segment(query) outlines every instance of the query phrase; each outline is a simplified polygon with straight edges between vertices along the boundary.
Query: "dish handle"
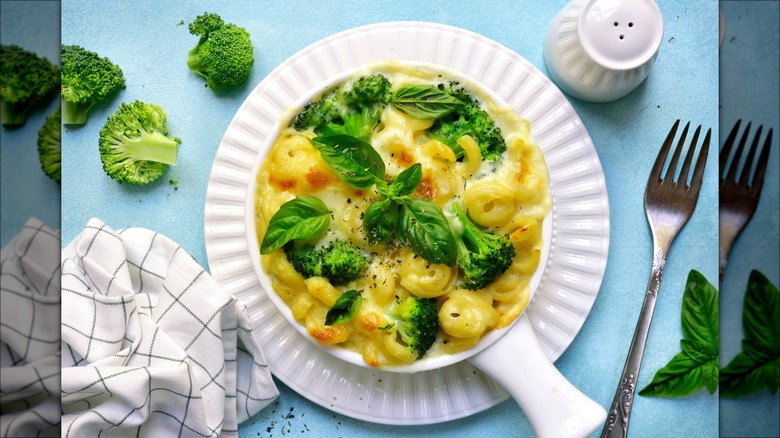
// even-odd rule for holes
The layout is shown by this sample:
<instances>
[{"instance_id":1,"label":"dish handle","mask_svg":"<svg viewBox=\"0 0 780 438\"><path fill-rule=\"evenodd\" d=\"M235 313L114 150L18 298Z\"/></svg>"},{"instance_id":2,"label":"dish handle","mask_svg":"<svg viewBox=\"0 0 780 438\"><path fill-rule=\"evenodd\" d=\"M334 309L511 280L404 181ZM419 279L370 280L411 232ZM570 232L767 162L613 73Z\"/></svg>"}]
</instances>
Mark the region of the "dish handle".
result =
<instances>
[{"instance_id":1,"label":"dish handle","mask_svg":"<svg viewBox=\"0 0 780 438\"><path fill-rule=\"evenodd\" d=\"M491 346L471 357L469 361L505 388L520 406L532 425L538 437L587 437L603 425L606 419L606 410L573 386L557 369L547 357L535 335L532 325L526 315L521 315L516 322L514 327Z\"/></svg>"}]
</instances>

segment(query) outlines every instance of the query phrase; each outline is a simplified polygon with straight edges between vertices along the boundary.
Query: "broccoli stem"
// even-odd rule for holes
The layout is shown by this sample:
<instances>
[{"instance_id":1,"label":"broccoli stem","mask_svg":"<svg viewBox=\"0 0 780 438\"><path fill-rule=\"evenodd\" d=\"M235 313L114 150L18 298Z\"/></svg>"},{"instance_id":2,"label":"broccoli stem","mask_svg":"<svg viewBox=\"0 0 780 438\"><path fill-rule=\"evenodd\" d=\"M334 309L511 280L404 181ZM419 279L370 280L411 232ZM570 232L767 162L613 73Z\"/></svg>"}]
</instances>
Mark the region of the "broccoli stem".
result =
<instances>
[{"instance_id":1,"label":"broccoli stem","mask_svg":"<svg viewBox=\"0 0 780 438\"><path fill-rule=\"evenodd\" d=\"M483 233L468 217L464 207L458 202L454 202L452 205L452 209L456 214L461 225L461 229L459 234L472 245L475 252L487 252L488 248L481 237ZM468 257L470 251L465 245L462 238L456 238L456 244L459 257Z\"/></svg>"},{"instance_id":2,"label":"broccoli stem","mask_svg":"<svg viewBox=\"0 0 780 438\"><path fill-rule=\"evenodd\" d=\"M122 143L126 154L138 161L142 160L159 162L171 165L175 165L177 161L178 145L177 141L161 133L157 132L150 133L142 130L139 137L125 138Z\"/></svg>"},{"instance_id":3,"label":"broccoli stem","mask_svg":"<svg viewBox=\"0 0 780 438\"><path fill-rule=\"evenodd\" d=\"M63 124L72 125L82 125L86 123L88 113L92 104L72 102L62 99L62 118Z\"/></svg>"},{"instance_id":4,"label":"broccoli stem","mask_svg":"<svg viewBox=\"0 0 780 438\"><path fill-rule=\"evenodd\" d=\"M203 65L201 57L198 51L201 46L207 39L202 37L196 47L188 52L188 57L187 64L190 69L197 74L204 78L208 79L205 66Z\"/></svg>"},{"instance_id":5,"label":"broccoli stem","mask_svg":"<svg viewBox=\"0 0 780 438\"><path fill-rule=\"evenodd\" d=\"M2 125L7 126L19 126L24 125L27 119L27 115L26 110L20 107L17 103L13 102L3 101L0 107L0 120L2 121Z\"/></svg>"}]
</instances>

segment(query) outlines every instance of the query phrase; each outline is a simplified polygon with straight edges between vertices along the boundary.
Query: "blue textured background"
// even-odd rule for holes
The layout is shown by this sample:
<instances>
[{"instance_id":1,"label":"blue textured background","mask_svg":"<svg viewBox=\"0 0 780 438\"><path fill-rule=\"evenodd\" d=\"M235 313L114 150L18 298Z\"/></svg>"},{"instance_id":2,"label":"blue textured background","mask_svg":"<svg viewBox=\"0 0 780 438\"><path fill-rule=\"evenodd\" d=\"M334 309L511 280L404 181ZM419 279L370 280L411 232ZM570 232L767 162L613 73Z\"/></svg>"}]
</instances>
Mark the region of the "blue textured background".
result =
<instances>
[{"instance_id":1,"label":"blue textured background","mask_svg":"<svg viewBox=\"0 0 780 438\"><path fill-rule=\"evenodd\" d=\"M62 43L82 45L114 60L124 69L128 86L115 100L95 109L86 127L64 132L62 215L63 245L75 237L90 217L98 216L114 228L143 225L168 235L205 264L202 215L209 172L217 146L232 117L253 86L290 55L324 37L355 26L385 21L410 20L439 22L481 33L519 53L546 74L541 50L548 23L566 2L501 1L429 3L402 1L305 2L176 2L88 2L67 0L62 3ZM777 10L775 2L724 2L728 34L720 55L736 57L733 71L723 67L722 101L733 113L718 126L718 87L717 2L711 1L660 3L666 24L659 58L646 82L632 94L614 103L592 104L570 99L594 141L606 174L611 212L611 241L609 261L601 292L582 331L556 365L579 388L606 407L610 403L640 307L649 272L651 244L642 205L644 187L651 162L674 119L679 118L714 129L713 145L701 197L694 217L676 241L670 255L639 381L640 388L679 350L681 297L688 270L697 269L715 284L717 280L717 147L736 118L753 119L779 128L777 111L750 105L778 95L777 88L751 91L749 85L766 84L766 74L777 70ZM302 398L279 382L281 398L241 426L242 435L379 436L454 434L460 436L532 436L527 419L512 400L469 418L425 427L391 427L362 422L335 414ZM120 185L103 174L97 150L97 134L106 118L120 102L136 99L156 103L168 111L172 135L182 137L179 164L151 186L131 188ZM256 64L247 86L216 96L185 66L186 52L197 42L184 25L208 9L250 30L255 45ZM723 291L736 290L723 298L723 326L737 327L722 336L724 361L738 352L741 297L749 268L758 267L777 285L777 244L765 243L767 234L777 237L778 152L775 146L767 186L759 213L734 250ZM718 436L718 399L703 391L691 396L674 400L637 397L631 423L631 436ZM53 195L32 193L24 183L9 193L6 178L19 174L38 179L40 171L27 150L8 150L22 132L12 132L14 138L3 132L3 243L8 229L15 234L13 219L24 214L8 214L7 200L32 200L28 205L51 202ZM777 399L766 392L748 400L734 401L735 416L723 418L720 427L725 436L737 436L752 428L757 436L778 436L776 417ZM36 45L51 29L18 28L19 21L7 19L10 7L34 17L48 4L35 1L35 7L16 9L21 2L2 2L2 39L22 37ZM752 58L766 60L755 67L748 66L744 56L755 43L738 32L765 31L759 45L764 51ZM57 46L49 44L38 52L55 60ZM56 214L43 221L56 229ZM178 191L168 182L172 176L179 180ZM8 159L26 156L16 167ZM727 423L739 417L739 430Z\"/></svg>"},{"instance_id":2,"label":"blue textured background","mask_svg":"<svg viewBox=\"0 0 780 438\"><path fill-rule=\"evenodd\" d=\"M36 217L53 229L60 229L60 185L42 173L37 151L37 133L47 117L60 103L56 98L48 104L32 113L23 127L9 130L0 126L0 188L2 192L0 199L0 247L4 245L17 235L30 217ZM58 65L60 57L60 1L55 1L0 1L0 42L5 45L18 45L41 56Z\"/></svg>"},{"instance_id":3,"label":"blue textured background","mask_svg":"<svg viewBox=\"0 0 780 438\"><path fill-rule=\"evenodd\" d=\"M62 4L62 39L65 44L80 44L116 61L127 75L127 87L116 100L94 111L85 127L65 133L64 182L62 223L64 244L72 239L91 216L98 216L112 227L145 226L170 236L205 264L202 217L206 186L213 156L229 121L253 86L290 55L322 38L356 26L383 21L408 20L440 22L478 32L518 52L544 72L542 48L547 25L565 2L502 1L429 3L411 1L287 2L210 2L169 4L147 1L129 3L66 1ZM647 284L651 257L651 243L642 205L644 187L650 165L673 121L680 118L718 130L717 5L713 0L662 4L666 27L659 58L647 81L632 95L611 104L590 104L572 100L595 144L606 173L612 217L610 258L602 290L579 336L556 365L578 387L606 407L611 401ZM244 424L241 430L245 436L296 434L320 436L395 436L401 434L480 436L531 436L530 423L511 399L487 411L462 420L422 427L393 427L372 424L340 416L303 399L280 383L282 393L279 401ZM121 102L135 99L157 103L168 111L171 133L182 138L179 164L152 186L131 188L117 184L102 172L97 151L97 134L105 118ZM642 387L679 350L681 297L688 270L696 269L715 282L717 278L717 207L715 166L718 149L713 146L705 184L695 216L678 239L671 254L639 382ZM247 86L227 94L215 95L185 65L186 53L197 41L179 21L187 23L206 10L218 12L226 20L248 28L256 47L256 65ZM634 436L716 436L718 427L716 397L703 392L678 400L637 397L631 427ZM170 176L179 179L178 191L169 184Z\"/></svg>"},{"instance_id":4,"label":"blue textured background","mask_svg":"<svg viewBox=\"0 0 780 438\"><path fill-rule=\"evenodd\" d=\"M779 194L780 140L780 1L725 1L721 3L726 25L726 33L720 53L720 76L721 138L725 139L737 119L742 119L743 129L747 121L753 122L752 134L760 124L764 125L764 139L768 128L773 128L774 134L769 167L757 210L753 218L733 246L721 288L721 367L725 366L741 349L742 331L742 304L750 271L756 269L764 273L776 287L780 278L780 211ZM722 436L780 437L780 391L773 395L766 389L752 396L735 399L720 399L720 432Z\"/></svg>"}]
</instances>

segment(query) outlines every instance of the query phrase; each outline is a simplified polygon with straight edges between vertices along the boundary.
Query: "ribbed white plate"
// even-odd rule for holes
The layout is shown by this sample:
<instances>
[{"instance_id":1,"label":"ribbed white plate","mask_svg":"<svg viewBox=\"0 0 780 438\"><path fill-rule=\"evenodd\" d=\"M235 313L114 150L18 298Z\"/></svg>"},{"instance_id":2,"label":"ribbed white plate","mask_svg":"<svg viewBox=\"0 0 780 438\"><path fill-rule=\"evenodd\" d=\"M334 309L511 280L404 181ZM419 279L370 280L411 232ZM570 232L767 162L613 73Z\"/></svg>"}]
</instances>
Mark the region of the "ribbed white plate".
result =
<instances>
[{"instance_id":1,"label":"ribbed white plate","mask_svg":"<svg viewBox=\"0 0 780 438\"><path fill-rule=\"evenodd\" d=\"M324 353L296 331L276 309L261 288L251 263L245 232L245 200L253 166L259 154L265 155L264 144L285 110L314 87L342 72L373 62L391 60L435 63L458 70L489 88L531 122L533 139L540 145L548 164L553 200L553 238L543 279L527 312L546 354L554 361L565 351L580 329L598 293L606 266L609 238L609 211L605 182L600 162L584 125L563 95L542 73L515 52L480 35L454 27L424 22L390 22L356 28L330 36L300 51L272 71L249 95L228 127L215 157L207 190L205 209L205 244L211 274L248 309L273 374L298 393L321 406L351 417L384 424L429 424L461 418L485 410L508 398L507 392L467 362L437 370L414 374L396 374L354 366Z\"/></svg>"}]
</instances>

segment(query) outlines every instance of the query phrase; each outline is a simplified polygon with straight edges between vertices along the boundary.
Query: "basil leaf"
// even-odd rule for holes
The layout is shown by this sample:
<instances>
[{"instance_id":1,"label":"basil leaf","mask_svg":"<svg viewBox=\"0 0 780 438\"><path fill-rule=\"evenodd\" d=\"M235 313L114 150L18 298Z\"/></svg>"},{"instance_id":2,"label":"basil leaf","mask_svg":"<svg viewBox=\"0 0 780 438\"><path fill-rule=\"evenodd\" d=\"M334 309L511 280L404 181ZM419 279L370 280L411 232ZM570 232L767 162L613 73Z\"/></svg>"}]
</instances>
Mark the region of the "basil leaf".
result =
<instances>
[{"instance_id":1,"label":"basil leaf","mask_svg":"<svg viewBox=\"0 0 780 438\"><path fill-rule=\"evenodd\" d=\"M704 344L688 339L683 339L680 341L682 352L686 354L693 360L698 363L704 363L711 359L718 357L717 351L714 351L711 345Z\"/></svg>"},{"instance_id":2,"label":"basil leaf","mask_svg":"<svg viewBox=\"0 0 780 438\"><path fill-rule=\"evenodd\" d=\"M277 250L292 240L301 240L317 238L327 229L330 219L330 212L325 204L320 199L310 196L299 196L283 204L270 220L260 247L261 254L269 254Z\"/></svg>"},{"instance_id":3,"label":"basil leaf","mask_svg":"<svg viewBox=\"0 0 780 438\"><path fill-rule=\"evenodd\" d=\"M719 380L719 376L718 359L716 358L704 364L703 371L703 377L704 385L707 390L710 394L714 394L718 388Z\"/></svg>"},{"instance_id":4,"label":"basil leaf","mask_svg":"<svg viewBox=\"0 0 780 438\"><path fill-rule=\"evenodd\" d=\"M683 338L693 340L699 343L713 346L717 346L719 342L719 329L718 294L716 289L706 279L701 273L691 270L688 276L683 296L681 317Z\"/></svg>"},{"instance_id":5,"label":"basil leaf","mask_svg":"<svg viewBox=\"0 0 780 438\"><path fill-rule=\"evenodd\" d=\"M641 396L678 397L695 393L705 386L712 395L718 387L719 372L718 367L719 344L718 327L718 292L699 271L691 270L687 279L682 301L681 319L683 338L680 343L682 351L672 358L670 362L656 372L651 383L639 392Z\"/></svg>"},{"instance_id":6,"label":"basil leaf","mask_svg":"<svg viewBox=\"0 0 780 438\"><path fill-rule=\"evenodd\" d=\"M414 192L420 183L422 176L422 166L419 162L414 164L400 173L393 182L393 186L397 187L396 196L403 196L408 195Z\"/></svg>"},{"instance_id":7,"label":"basil leaf","mask_svg":"<svg viewBox=\"0 0 780 438\"><path fill-rule=\"evenodd\" d=\"M401 201L397 229L398 238L415 253L431 263L454 266L456 257L456 247L455 240L445 216L437 204L429 200L420 198L408 199Z\"/></svg>"},{"instance_id":8,"label":"basil leaf","mask_svg":"<svg viewBox=\"0 0 780 438\"><path fill-rule=\"evenodd\" d=\"M729 398L745 396L759 392L766 386L772 394L776 393L780 384L780 324L780 294L777 287L771 284L767 278L757 270L753 270L750 275L743 305L743 326L745 338L742 342L742 351L729 362L727 366L720 371L720 395Z\"/></svg>"},{"instance_id":9,"label":"basil leaf","mask_svg":"<svg viewBox=\"0 0 780 438\"><path fill-rule=\"evenodd\" d=\"M325 325L329 326L335 324L348 322L355 317L362 303L362 297L359 291L355 290L350 290L343 293L336 301L326 314Z\"/></svg>"},{"instance_id":10,"label":"basil leaf","mask_svg":"<svg viewBox=\"0 0 780 438\"><path fill-rule=\"evenodd\" d=\"M323 159L345 183L354 188L362 190L369 188L378 182L385 180L385 165L381 157L369 143L356 137L344 134L333 134L335 135L319 136L314 138L312 144L320 153Z\"/></svg>"},{"instance_id":11,"label":"basil leaf","mask_svg":"<svg viewBox=\"0 0 780 438\"><path fill-rule=\"evenodd\" d=\"M464 103L455 97L441 90L434 86L426 85L410 85L399 88L391 97L391 101L397 109L415 118L425 120L431 120L439 118L454 111L462 106Z\"/></svg>"},{"instance_id":12,"label":"basil leaf","mask_svg":"<svg viewBox=\"0 0 780 438\"><path fill-rule=\"evenodd\" d=\"M692 394L700 390L704 385L704 370L711 362L717 364L716 358L707 363L698 363L690 358L686 353L680 352L666 365L657 371L651 383L641 390L639 394L644 396L675 397L683 396Z\"/></svg>"},{"instance_id":13,"label":"basil leaf","mask_svg":"<svg viewBox=\"0 0 780 438\"><path fill-rule=\"evenodd\" d=\"M776 393L780 384L780 359L764 362L759 362L743 351L733 358L726 367L720 370L720 397L735 398L750 395L758 392L767 387L772 394Z\"/></svg>"},{"instance_id":14,"label":"basil leaf","mask_svg":"<svg viewBox=\"0 0 780 438\"><path fill-rule=\"evenodd\" d=\"M743 305L743 327L745 338L752 341L758 348L770 353L776 358L780 355L780 294L777 287L771 284L767 278L757 270L753 270L749 277Z\"/></svg>"},{"instance_id":15,"label":"basil leaf","mask_svg":"<svg viewBox=\"0 0 780 438\"><path fill-rule=\"evenodd\" d=\"M413 165L403 171L393 179L392 183L377 184L376 189L381 196L388 198L393 198L401 196L405 196L413 193L420 183L422 176L422 165L419 163L414 163Z\"/></svg>"},{"instance_id":16,"label":"basil leaf","mask_svg":"<svg viewBox=\"0 0 780 438\"><path fill-rule=\"evenodd\" d=\"M365 234L370 244L376 244L388 240L395 233L397 219L399 212L398 205L391 199L384 199L386 200L377 201L371 204L366 210L363 217L363 225Z\"/></svg>"}]
</instances>

